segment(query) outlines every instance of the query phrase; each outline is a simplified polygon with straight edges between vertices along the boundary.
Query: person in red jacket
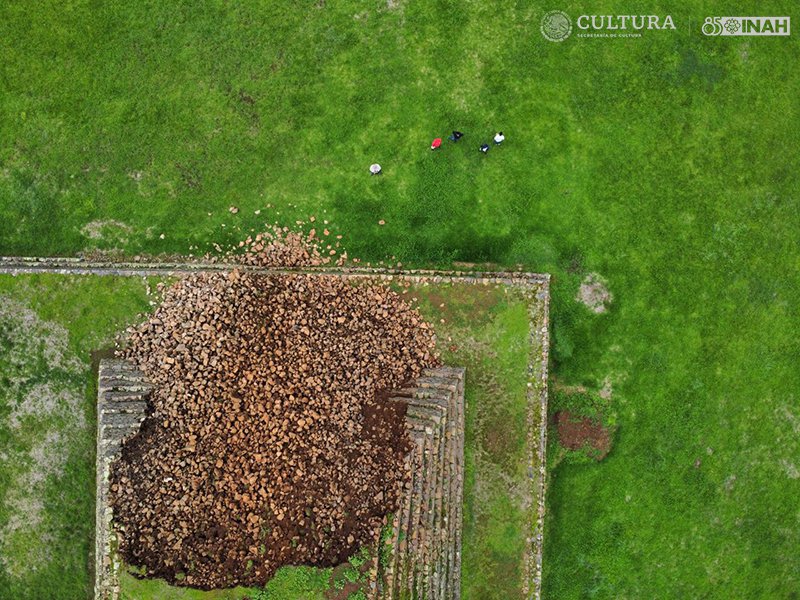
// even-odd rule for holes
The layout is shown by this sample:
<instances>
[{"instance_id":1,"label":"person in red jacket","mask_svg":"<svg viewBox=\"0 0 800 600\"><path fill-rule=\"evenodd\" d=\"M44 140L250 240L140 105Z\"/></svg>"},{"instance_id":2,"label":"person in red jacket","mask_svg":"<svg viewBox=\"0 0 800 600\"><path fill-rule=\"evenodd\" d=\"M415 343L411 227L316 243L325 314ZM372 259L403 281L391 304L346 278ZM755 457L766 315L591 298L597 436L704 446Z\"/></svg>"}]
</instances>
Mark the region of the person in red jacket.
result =
<instances>
[{"instance_id":1,"label":"person in red jacket","mask_svg":"<svg viewBox=\"0 0 800 600\"><path fill-rule=\"evenodd\" d=\"M434 150L440 147L442 140L441 138L438 138L434 139L431 145L431 150Z\"/></svg>"}]
</instances>

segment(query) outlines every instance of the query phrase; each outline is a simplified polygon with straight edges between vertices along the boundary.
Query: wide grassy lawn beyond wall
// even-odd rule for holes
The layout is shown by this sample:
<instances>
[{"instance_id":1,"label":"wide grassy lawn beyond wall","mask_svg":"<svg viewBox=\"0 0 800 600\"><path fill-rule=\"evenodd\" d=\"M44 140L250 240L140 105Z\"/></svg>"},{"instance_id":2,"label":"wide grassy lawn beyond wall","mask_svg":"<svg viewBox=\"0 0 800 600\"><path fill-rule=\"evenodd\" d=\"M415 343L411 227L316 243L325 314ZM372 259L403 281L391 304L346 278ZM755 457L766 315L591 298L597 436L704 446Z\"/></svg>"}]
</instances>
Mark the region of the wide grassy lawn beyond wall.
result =
<instances>
[{"instance_id":1,"label":"wide grassy lawn beyond wall","mask_svg":"<svg viewBox=\"0 0 800 600\"><path fill-rule=\"evenodd\" d=\"M565 1L553 6L516 2L376 2L90 2L84 1L4 2L0 8L0 254L72 254L91 247L130 252L201 252L276 219L287 226L313 215L342 238L351 256L416 264L490 261L553 273L553 371L559 384L599 389L608 378L618 429L611 453L601 464L561 464L550 473L544 592L547 598L796 598L800 593L800 341L800 150L800 51L797 32L788 37L704 37L699 28L709 15L798 15L796 3L788 0L626 3ZM578 14L671 14L677 29L645 32L641 39L570 39L558 44L545 41L539 31L542 14L552 8ZM575 300L581 279L592 271L604 276L614 297L606 314L594 314ZM461 142L431 153L430 140L457 128L466 133ZM507 140L483 157L476 148L500 128ZM382 163L382 177L369 177L368 165Z\"/></svg>"}]
</instances>

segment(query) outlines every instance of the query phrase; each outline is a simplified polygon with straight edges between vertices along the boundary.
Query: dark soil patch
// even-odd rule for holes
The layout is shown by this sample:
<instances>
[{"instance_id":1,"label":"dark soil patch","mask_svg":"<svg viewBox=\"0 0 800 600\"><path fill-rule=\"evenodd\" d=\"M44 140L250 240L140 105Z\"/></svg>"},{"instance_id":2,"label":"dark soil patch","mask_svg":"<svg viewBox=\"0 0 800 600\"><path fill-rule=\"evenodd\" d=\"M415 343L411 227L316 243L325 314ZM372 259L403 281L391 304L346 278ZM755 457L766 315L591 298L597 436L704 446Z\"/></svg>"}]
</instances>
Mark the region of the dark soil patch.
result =
<instances>
[{"instance_id":1,"label":"dark soil patch","mask_svg":"<svg viewBox=\"0 0 800 600\"><path fill-rule=\"evenodd\" d=\"M101 360L108 358L113 358L115 355L115 348L112 346L107 347L91 351L90 356L90 364L93 373L97 374L99 369L99 364Z\"/></svg>"},{"instance_id":2,"label":"dark soil patch","mask_svg":"<svg viewBox=\"0 0 800 600\"><path fill-rule=\"evenodd\" d=\"M567 411L560 411L555 414L555 419L559 440L562 446L570 450L588 450L590 456L599 461L606 457L611 448L611 438L610 431L599 422L587 417L576 416Z\"/></svg>"},{"instance_id":3,"label":"dark soil patch","mask_svg":"<svg viewBox=\"0 0 800 600\"><path fill-rule=\"evenodd\" d=\"M361 590L368 596L368 584L367 575L372 564L368 561L356 569L348 562L338 566L332 571L329 583L330 587L325 593L325 600L346 600L357 591ZM356 570L358 581L349 581L347 577L348 572L352 578Z\"/></svg>"},{"instance_id":4,"label":"dark soil patch","mask_svg":"<svg viewBox=\"0 0 800 600\"><path fill-rule=\"evenodd\" d=\"M487 459L493 463L504 468L508 472L512 472L519 456L521 439L524 439L524 423L513 422L506 413L487 420L483 426L481 436L483 449L487 452Z\"/></svg>"}]
</instances>

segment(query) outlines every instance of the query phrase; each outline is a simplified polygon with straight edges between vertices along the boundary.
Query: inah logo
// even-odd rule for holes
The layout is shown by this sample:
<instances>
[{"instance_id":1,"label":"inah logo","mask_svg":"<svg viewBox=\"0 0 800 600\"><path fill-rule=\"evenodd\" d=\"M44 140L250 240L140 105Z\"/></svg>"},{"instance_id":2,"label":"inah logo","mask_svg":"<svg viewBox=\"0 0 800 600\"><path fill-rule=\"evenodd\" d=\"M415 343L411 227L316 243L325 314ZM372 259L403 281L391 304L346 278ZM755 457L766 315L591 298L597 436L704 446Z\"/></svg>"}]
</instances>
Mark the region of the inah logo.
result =
<instances>
[{"instance_id":1,"label":"inah logo","mask_svg":"<svg viewBox=\"0 0 800 600\"><path fill-rule=\"evenodd\" d=\"M541 31L543 36L550 41L557 42L561 42L571 35L572 29L572 24L568 15L562 11L554 10L545 14L541 22Z\"/></svg>"},{"instance_id":2,"label":"inah logo","mask_svg":"<svg viewBox=\"0 0 800 600\"><path fill-rule=\"evenodd\" d=\"M706 17L702 29L702 33L707 36L790 36L790 17L724 17Z\"/></svg>"}]
</instances>

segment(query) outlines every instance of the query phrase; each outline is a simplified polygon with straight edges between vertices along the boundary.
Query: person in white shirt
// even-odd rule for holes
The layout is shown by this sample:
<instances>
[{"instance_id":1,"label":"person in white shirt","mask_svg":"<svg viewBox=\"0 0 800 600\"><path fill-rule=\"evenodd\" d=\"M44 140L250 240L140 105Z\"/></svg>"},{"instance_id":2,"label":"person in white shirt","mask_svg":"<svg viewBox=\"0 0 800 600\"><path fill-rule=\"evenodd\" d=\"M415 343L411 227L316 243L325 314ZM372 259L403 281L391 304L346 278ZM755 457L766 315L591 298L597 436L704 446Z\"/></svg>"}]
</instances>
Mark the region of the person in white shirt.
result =
<instances>
[{"instance_id":1,"label":"person in white shirt","mask_svg":"<svg viewBox=\"0 0 800 600\"><path fill-rule=\"evenodd\" d=\"M505 137L502 132L498 132L494 137L494 143L497 145L501 144L505 139Z\"/></svg>"},{"instance_id":2,"label":"person in white shirt","mask_svg":"<svg viewBox=\"0 0 800 600\"><path fill-rule=\"evenodd\" d=\"M380 165L381 164L375 163L370 166L370 171L372 175L378 175L382 173L382 169Z\"/></svg>"}]
</instances>

